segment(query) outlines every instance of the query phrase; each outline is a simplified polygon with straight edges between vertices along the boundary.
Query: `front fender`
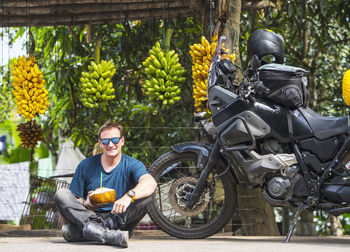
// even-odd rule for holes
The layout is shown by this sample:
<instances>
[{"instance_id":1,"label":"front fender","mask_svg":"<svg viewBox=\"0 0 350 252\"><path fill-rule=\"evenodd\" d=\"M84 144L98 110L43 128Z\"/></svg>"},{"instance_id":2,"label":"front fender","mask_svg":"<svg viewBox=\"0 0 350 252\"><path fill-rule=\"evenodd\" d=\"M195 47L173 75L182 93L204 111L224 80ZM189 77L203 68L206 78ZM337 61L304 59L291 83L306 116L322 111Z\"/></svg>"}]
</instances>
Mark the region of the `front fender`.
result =
<instances>
[{"instance_id":1,"label":"front fender","mask_svg":"<svg viewBox=\"0 0 350 252\"><path fill-rule=\"evenodd\" d=\"M197 163L198 167L202 169L205 167L207 160L208 162L209 155L213 147L213 145L207 143L199 142L186 142L184 143L177 144L173 146L172 145L172 150L178 153L191 152L195 153L196 154L198 158ZM234 170L229 168L228 173L230 177L235 184L239 184L239 180L236 178L238 178ZM222 158L218 164L219 165L223 167L227 166L223 160Z\"/></svg>"},{"instance_id":2,"label":"front fender","mask_svg":"<svg viewBox=\"0 0 350 252\"><path fill-rule=\"evenodd\" d=\"M197 159L197 164L199 168L203 169L208 159L209 155L210 152L213 146L209 144L200 142L187 142L183 143L177 144L172 147L172 150L178 153L191 152L197 154L198 160Z\"/></svg>"}]
</instances>

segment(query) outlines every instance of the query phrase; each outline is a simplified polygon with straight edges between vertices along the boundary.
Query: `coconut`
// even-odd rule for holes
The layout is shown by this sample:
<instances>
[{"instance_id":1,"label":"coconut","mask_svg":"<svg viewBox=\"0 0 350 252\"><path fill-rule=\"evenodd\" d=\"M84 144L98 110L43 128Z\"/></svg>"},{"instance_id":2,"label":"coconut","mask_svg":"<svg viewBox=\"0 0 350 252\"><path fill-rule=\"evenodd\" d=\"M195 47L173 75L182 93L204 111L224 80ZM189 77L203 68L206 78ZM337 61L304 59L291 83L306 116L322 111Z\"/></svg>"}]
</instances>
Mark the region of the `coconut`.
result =
<instances>
[{"instance_id":1,"label":"coconut","mask_svg":"<svg viewBox=\"0 0 350 252\"><path fill-rule=\"evenodd\" d=\"M114 189L107 188L103 187L99 187L101 188L98 188L90 194L90 200L92 204L101 204L112 203L115 201L116 197L116 193Z\"/></svg>"}]
</instances>

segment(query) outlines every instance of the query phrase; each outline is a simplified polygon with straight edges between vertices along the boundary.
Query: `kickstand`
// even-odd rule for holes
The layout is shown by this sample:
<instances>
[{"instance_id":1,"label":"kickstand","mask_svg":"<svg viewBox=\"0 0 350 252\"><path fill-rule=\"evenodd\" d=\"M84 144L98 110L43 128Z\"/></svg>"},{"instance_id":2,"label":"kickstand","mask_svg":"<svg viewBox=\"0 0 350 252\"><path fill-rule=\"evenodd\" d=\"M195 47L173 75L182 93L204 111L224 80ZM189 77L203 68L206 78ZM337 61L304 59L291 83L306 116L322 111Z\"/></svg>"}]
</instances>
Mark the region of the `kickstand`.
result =
<instances>
[{"instance_id":1,"label":"kickstand","mask_svg":"<svg viewBox=\"0 0 350 252\"><path fill-rule=\"evenodd\" d=\"M289 230L286 238L284 242L287 243L289 242L295 227L297 222L297 220L299 216L306 207L304 204L300 203L299 205L298 203L298 207L296 212L293 217L293 220L289 228Z\"/></svg>"}]
</instances>

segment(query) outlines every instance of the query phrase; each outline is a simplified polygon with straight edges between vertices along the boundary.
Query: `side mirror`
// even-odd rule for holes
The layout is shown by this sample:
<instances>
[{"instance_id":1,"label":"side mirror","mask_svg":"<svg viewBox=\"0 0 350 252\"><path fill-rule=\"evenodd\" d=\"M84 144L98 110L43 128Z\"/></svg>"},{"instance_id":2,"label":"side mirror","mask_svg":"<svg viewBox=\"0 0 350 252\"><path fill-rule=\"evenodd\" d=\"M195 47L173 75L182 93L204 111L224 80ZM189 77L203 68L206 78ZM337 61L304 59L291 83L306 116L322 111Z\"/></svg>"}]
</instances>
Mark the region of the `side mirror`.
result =
<instances>
[{"instance_id":1,"label":"side mirror","mask_svg":"<svg viewBox=\"0 0 350 252\"><path fill-rule=\"evenodd\" d=\"M261 63L257 55L254 54L252 57L251 63L251 67L254 72L261 66Z\"/></svg>"},{"instance_id":2,"label":"side mirror","mask_svg":"<svg viewBox=\"0 0 350 252\"><path fill-rule=\"evenodd\" d=\"M236 76L236 68L232 61L230 60L225 60L227 59L220 61L216 67L217 80L217 84L222 85L226 85L228 80L231 82L234 81L234 80Z\"/></svg>"}]
</instances>

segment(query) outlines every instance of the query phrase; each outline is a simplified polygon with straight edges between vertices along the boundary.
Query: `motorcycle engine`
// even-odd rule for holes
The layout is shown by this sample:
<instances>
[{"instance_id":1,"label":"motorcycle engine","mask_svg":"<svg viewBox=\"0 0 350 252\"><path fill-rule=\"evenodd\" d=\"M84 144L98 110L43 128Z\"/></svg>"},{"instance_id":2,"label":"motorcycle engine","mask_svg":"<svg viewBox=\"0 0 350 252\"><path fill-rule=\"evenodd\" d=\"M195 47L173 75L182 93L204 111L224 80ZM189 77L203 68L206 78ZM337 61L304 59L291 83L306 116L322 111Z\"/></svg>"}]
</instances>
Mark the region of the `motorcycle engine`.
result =
<instances>
[{"instance_id":1,"label":"motorcycle engine","mask_svg":"<svg viewBox=\"0 0 350 252\"><path fill-rule=\"evenodd\" d=\"M268 193L272 198L279 199L286 199L293 195L293 188L296 183L300 178L301 177L298 173L299 168L295 165L285 169L281 174L273 177L268 180L266 185L266 189Z\"/></svg>"},{"instance_id":2,"label":"motorcycle engine","mask_svg":"<svg viewBox=\"0 0 350 252\"><path fill-rule=\"evenodd\" d=\"M284 198L288 195L291 184L291 182L289 178L287 178L276 176L269 180L268 184L267 185L267 191L271 197L280 199Z\"/></svg>"}]
</instances>

